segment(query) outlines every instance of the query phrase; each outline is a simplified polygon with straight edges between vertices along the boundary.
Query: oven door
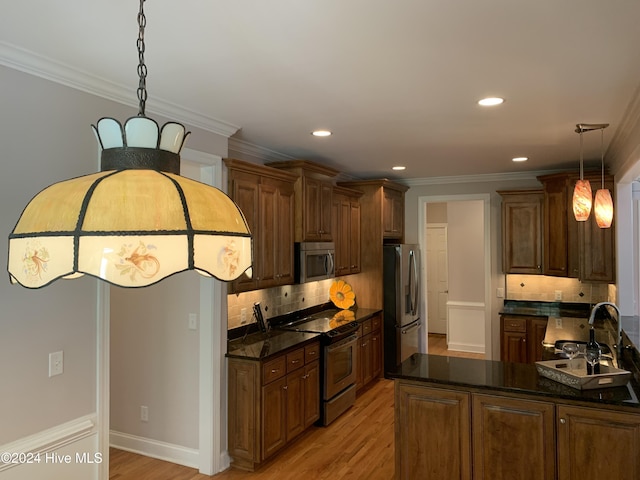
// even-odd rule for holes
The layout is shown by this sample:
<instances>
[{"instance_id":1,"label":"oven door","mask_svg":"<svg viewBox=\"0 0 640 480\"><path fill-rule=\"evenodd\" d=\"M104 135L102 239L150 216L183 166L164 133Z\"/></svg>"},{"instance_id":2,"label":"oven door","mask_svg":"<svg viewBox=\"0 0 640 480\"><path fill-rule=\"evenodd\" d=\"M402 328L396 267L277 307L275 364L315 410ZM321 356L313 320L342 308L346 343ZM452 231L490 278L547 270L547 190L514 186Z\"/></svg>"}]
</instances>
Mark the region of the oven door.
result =
<instances>
[{"instance_id":1,"label":"oven door","mask_svg":"<svg viewBox=\"0 0 640 480\"><path fill-rule=\"evenodd\" d=\"M356 382L356 357L357 335L354 334L335 343L327 345L324 352L324 362L325 372L324 379L323 400L329 400L343 390Z\"/></svg>"}]
</instances>

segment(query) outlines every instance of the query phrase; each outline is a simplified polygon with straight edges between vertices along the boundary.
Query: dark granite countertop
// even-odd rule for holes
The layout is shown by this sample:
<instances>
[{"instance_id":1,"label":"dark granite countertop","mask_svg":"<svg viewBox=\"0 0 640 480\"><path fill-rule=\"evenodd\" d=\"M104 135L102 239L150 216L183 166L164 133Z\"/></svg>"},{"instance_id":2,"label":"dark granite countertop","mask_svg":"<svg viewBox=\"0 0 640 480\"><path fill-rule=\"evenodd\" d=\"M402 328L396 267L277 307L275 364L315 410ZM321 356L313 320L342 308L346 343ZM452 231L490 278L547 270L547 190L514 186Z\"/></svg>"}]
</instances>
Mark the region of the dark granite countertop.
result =
<instances>
[{"instance_id":1,"label":"dark granite countertop","mask_svg":"<svg viewBox=\"0 0 640 480\"><path fill-rule=\"evenodd\" d=\"M249 360L263 360L273 355L284 352L287 350L302 346L320 338L320 334L297 332L272 330L269 334L259 332L249 335L243 340L242 338L228 342L228 350L227 357L248 359Z\"/></svg>"},{"instance_id":2,"label":"dark granite countertop","mask_svg":"<svg viewBox=\"0 0 640 480\"><path fill-rule=\"evenodd\" d=\"M268 334L256 331L257 326L251 325L242 329L249 328L249 334L244 337L235 338L228 341L228 350L227 357L240 358L252 360L263 360L269 357L300 346L320 338L320 334L278 330L278 325L301 318L309 314L321 314L331 317L342 311L336 308L330 308L333 304L327 304L321 309L315 308L309 311L298 312L277 318L270 319L274 326ZM381 311L380 309L358 308L353 311L355 321L362 323Z\"/></svg>"},{"instance_id":3,"label":"dark granite countertop","mask_svg":"<svg viewBox=\"0 0 640 480\"><path fill-rule=\"evenodd\" d=\"M414 354L406 360L393 372L386 372L392 378L454 386L506 392L600 404L637 408L640 413L640 384L635 376L626 386L605 388L594 390L577 390L539 375L534 364L525 364L471 359L423 354Z\"/></svg>"}]
</instances>

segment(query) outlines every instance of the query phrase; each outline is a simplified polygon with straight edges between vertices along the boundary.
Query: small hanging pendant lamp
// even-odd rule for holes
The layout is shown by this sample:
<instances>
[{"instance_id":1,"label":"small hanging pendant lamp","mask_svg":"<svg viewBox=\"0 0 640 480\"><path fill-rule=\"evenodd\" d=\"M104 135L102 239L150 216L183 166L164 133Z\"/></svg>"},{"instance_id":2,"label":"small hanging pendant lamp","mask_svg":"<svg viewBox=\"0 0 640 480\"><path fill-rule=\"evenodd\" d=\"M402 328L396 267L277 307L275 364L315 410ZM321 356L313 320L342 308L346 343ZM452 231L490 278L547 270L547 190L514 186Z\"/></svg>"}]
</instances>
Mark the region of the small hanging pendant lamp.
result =
<instances>
[{"instance_id":1,"label":"small hanging pendant lamp","mask_svg":"<svg viewBox=\"0 0 640 480\"><path fill-rule=\"evenodd\" d=\"M252 255L251 235L243 214L237 206L225 193L211 186L180 176L180 151L187 136L183 125L169 122L160 129L155 121L145 116L146 86L146 66L144 62L144 28L146 24L143 8L144 0L140 0L138 48L139 64L139 115L127 120L124 127L115 119L102 117L93 128L102 150L100 172L53 184L36 195L26 207L9 237L8 270L11 282L33 289L44 287L61 278L74 278L87 274L121 287L145 287L156 283L176 273L191 270L226 281L234 280L244 273L251 275Z\"/></svg>"},{"instance_id":2,"label":"small hanging pendant lamp","mask_svg":"<svg viewBox=\"0 0 640 480\"><path fill-rule=\"evenodd\" d=\"M578 124L576 131L580 136L580 178L576 183L573 194L573 199L572 203L574 216L577 221L586 221L589 217L592 206L592 192L589 180L584 180L583 163L583 133L584 129L582 124Z\"/></svg>"},{"instance_id":3,"label":"small hanging pendant lamp","mask_svg":"<svg viewBox=\"0 0 640 480\"><path fill-rule=\"evenodd\" d=\"M595 198L594 209L595 217L597 225L601 228L610 228L613 220L613 202L611 194L609 190L604 187L604 155L603 138L604 126L601 130L601 162L602 188L597 190Z\"/></svg>"}]
</instances>

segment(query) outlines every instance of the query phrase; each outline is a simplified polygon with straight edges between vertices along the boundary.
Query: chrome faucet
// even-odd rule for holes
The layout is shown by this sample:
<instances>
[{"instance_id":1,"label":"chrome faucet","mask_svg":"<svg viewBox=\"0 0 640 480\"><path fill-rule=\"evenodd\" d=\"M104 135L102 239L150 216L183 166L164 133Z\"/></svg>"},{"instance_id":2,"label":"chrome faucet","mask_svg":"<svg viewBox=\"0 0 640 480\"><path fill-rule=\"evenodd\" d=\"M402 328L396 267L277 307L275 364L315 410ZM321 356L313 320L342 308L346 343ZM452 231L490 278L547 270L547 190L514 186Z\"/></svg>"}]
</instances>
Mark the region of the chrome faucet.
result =
<instances>
[{"instance_id":1,"label":"chrome faucet","mask_svg":"<svg viewBox=\"0 0 640 480\"><path fill-rule=\"evenodd\" d=\"M600 302L595 305L592 309L589 319L589 324L593 325L595 318L596 313L599 308L606 305L614 308L617 314L617 319L616 317L618 329L617 334L616 346L621 345L622 340L622 336L620 312L619 308L614 303L608 302Z\"/></svg>"}]
</instances>

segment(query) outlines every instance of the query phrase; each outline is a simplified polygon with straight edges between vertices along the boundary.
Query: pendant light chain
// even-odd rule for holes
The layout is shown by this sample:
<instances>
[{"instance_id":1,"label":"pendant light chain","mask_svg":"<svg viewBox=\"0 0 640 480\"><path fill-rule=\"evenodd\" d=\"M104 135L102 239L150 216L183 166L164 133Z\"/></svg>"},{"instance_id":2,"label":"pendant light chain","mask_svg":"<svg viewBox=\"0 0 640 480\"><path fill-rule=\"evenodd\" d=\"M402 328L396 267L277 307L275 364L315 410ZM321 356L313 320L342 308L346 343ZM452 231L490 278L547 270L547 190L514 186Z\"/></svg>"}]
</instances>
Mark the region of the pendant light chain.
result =
<instances>
[{"instance_id":1,"label":"pendant light chain","mask_svg":"<svg viewBox=\"0 0 640 480\"><path fill-rule=\"evenodd\" d=\"M137 42L137 46L139 61L138 68L137 68L139 79L139 85L137 90L137 94L139 102L139 116L145 116L145 105L147 98L146 82L147 72L147 68L144 59L145 45L144 36L144 32L146 25L146 19L143 8L144 2L146 0L140 0L140 9L137 17L139 29L139 32Z\"/></svg>"},{"instance_id":2,"label":"pendant light chain","mask_svg":"<svg viewBox=\"0 0 640 480\"><path fill-rule=\"evenodd\" d=\"M603 142L604 128L606 128L607 127L603 127L602 129L601 127L601 164L602 184L602 189L604 189L604 146Z\"/></svg>"},{"instance_id":3,"label":"pendant light chain","mask_svg":"<svg viewBox=\"0 0 640 480\"><path fill-rule=\"evenodd\" d=\"M580 139L580 179L582 180L584 179L583 170L583 130L581 126L579 135Z\"/></svg>"}]
</instances>

